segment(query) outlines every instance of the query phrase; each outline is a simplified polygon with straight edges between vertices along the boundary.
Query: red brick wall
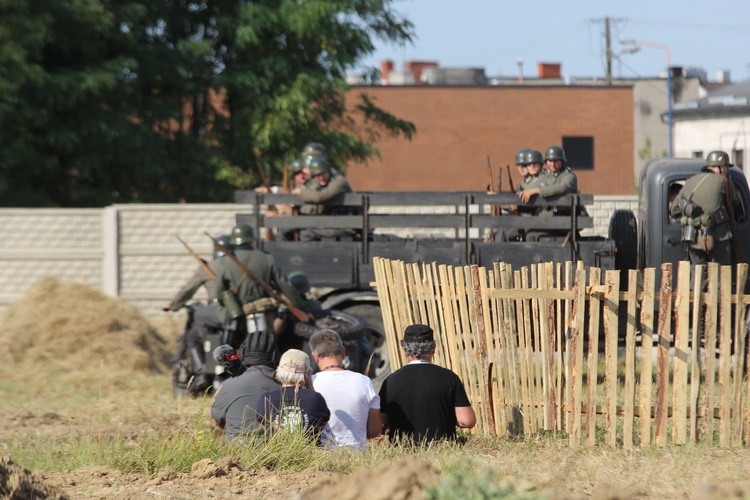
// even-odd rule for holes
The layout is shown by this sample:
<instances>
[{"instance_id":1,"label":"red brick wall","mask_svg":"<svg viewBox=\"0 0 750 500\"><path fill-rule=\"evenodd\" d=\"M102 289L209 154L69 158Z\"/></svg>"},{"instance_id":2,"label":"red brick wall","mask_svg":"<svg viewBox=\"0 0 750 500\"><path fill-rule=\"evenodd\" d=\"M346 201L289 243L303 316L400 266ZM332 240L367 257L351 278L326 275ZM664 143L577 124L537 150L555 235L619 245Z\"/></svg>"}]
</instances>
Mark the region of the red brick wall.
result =
<instances>
[{"instance_id":1,"label":"red brick wall","mask_svg":"<svg viewBox=\"0 0 750 500\"><path fill-rule=\"evenodd\" d=\"M417 131L411 142L403 138L393 139L384 135L376 145L383 156L366 164L348 164L346 176L357 191L462 190L483 190L487 183L486 155L490 155L495 177L500 166L503 170L503 190L509 189L505 164L510 164L515 185L521 181L513 165L516 151L528 147L544 151L548 145L561 145L563 136L594 136L594 169L577 171L580 192L588 194L633 194L635 190L633 178L633 96L631 87L583 87L579 86L547 87L518 86L512 87L387 87L361 87L352 87L347 97L348 106L357 101L358 94L367 93L381 108L415 124Z\"/></svg>"}]
</instances>

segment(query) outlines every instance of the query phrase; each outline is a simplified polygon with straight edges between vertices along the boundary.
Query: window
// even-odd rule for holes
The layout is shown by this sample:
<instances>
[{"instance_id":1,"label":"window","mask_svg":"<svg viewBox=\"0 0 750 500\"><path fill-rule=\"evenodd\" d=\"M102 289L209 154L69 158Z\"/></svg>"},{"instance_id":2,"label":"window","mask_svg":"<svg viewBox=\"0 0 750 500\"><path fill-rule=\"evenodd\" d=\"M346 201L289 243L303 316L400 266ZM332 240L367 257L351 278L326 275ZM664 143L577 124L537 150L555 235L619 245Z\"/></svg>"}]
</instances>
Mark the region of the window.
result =
<instances>
[{"instance_id":1,"label":"window","mask_svg":"<svg viewBox=\"0 0 750 500\"><path fill-rule=\"evenodd\" d=\"M672 217L670 209L675 198L676 198L683 186L685 181L681 180L679 181L674 181L669 184L668 191L668 204L667 211L668 217L671 223L675 224L680 222L680 216Z\"/></svg>"},{"instance_id":2,"label":"window","mask_svg":"<svg viewBox=\"0 0 750 500\"><path fill-rule=\"evenodd\" d=\"M703 158L703 151L693 151L692 153L692 157L695 158Z\"/></svg>"},{"instance_id":3,"label":"window","mask_svg":"<svg viewBox=\"0 0 750 500\"><path fill-rule=\"evenodd\" d=\"M569 164L576 170L589 169L594 169L594 137L562 137L562 146L565 152L566 158Z\"/></svg>"}]
</instances>

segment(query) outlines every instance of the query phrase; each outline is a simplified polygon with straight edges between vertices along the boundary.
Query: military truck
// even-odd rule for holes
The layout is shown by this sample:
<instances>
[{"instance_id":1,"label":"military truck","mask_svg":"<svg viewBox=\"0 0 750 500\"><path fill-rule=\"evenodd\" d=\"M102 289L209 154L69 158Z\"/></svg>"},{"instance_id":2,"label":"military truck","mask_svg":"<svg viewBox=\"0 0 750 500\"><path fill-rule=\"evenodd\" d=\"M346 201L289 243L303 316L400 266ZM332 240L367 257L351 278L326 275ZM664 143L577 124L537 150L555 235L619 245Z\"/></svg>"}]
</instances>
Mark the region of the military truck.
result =
<instances>
[{"instance_id":1,"label":"military truck","mask_svg":"<svg viewBox=\"0 0 750 500\"><path fill-rule=\"evenodd\" d=\"M637 214L622 210L615 211L611 219L609 233L617 248L615 268L620 270L654 268L659 269L662 263L671 262L675 267L680 260L687 260L686 250L681 240L682 227L679 221L670 217L669 209L671 199L679 190L687 178L699 173L705 164L705 160L698 158L679 159L657 158L649 161L641 172L639 183L639 194ZM750 201L747 178L741 169L736 167L728 169L735 190L741 197L741 209L735 214L738 238L747 256L750 249Z\"/></svg>"},{"instance_id":2,"label":"military truck","mask_svg":"<svg viewBox=\"0 0 750 500\"><path fill-rule=\"evenodd\" d=\"M518 217L506 212L498 216L492 207L520 205L515 193L490 194L483 192L387 192L346 194L336 202L343 206L356 207L359 215L272 217L266 214L266 207L275 204L301 204L297 196L240 191L236 195L236 202L253 205L253 212L237 214L237 223L249 223L259 230L264 229L344 228L355 230L356 237L343 242L341 238L310 242L261 240L259 247L273 254L286 273L301 270L307 273L313 286L327 291L322 298L325 307L340 309L359 316L365 320L368 335L375 350L370 375L379 379L389 372L380 308L371 284L374 280L372 256L403 260L408 263L434 262L457 266L472 264L491 266L493 262L504 261L516 266L545 262L583 261L586 266L620 270L658 268L665 262L676 263L687 258L681 239L681 225L669 215L670 192L675 194L687 178L699 172L706 162L697 158L679 159L658 158L650 161L640 174L638 211L615 210L610 222L608 238L580 236L580 230L593 227L593 221L581 208L593 202L593 195L567 195L551 200L538 200L530 205L543 205L550 211L569 214L555 217ZM750 199L746 177L739 168L730 168L732 183L741 198L742 206L736 215L739 236L746 255L750 255ZM512 241L503 236L519 232L546 234L537 241Z\"/></svg>"},{"instance_id":3,"label":"military truck","mask_svg":"<svg viewBox=\"0 0 750 500\"><path fill-rule=\"evenodd\" d=\"M261 234L270 229L285 231L309 228L331 228L352 230L355 236L345 239L340 237L319 241L285 241L262 239L257 246L272 254L285 273L301 270L308 274L312 287L328 290L321 299L325 308L333 308L363 317L374 352L369 375L378 380L390 372L380 308L372 283L374 279L372 260L374 256L402 260L407 263L435 262L455 266L474 264L489 267L495 262L502 261L518 266L547 262L583 261L586 267L594 266L607 270L614 268L616 248L612 240L601 237L581 237L580 230L593 227L594 219L585 213L584 205L593 203L593 195L565 195L554 199L538 200L528 206L541 206L547 214L567 214L554 216L519 216L496 209L520 204L517 195L510 192L495 194L480 192L377 192L342 195L335 203L361 215L331 215L286 217L270 216L266 210L269 205L300 205L300 200L295 195L265 194L243 191L236 194L236 202L253 205L252 213L237 214L237 223L249 223ZM507 238L520 233L527 238Z\"/></svg>"}]
</instances>

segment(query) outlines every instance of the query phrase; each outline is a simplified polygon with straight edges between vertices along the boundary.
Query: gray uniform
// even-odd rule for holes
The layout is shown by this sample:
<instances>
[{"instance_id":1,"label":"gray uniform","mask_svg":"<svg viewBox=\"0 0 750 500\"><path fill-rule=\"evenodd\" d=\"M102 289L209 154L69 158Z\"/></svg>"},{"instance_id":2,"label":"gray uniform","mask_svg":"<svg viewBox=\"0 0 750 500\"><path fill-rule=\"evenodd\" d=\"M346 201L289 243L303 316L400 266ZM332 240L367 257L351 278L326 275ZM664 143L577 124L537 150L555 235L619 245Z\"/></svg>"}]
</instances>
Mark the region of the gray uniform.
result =
<instances>
[{"instance_id":1,"label":"gray uniform","mask_svg":"<svg viewBox=\"0 0 750 500\"><path fill-rule=\"evenodd\" d=\"M245 247L237 247L234 252L236 258L270 286L286 296L297 307L304 310L304 305L296 289L276 265L273 256L262 251ZM234 290L240 284L236 294L241 304L246 304L269 295L263 287L250 276L245 276L244 272L227 256L218 261L216 273L216 293L218 297L224 290ZM219 304L204 306L194 313L194 324L188 335L188 346L195 349L203 357L202 341L207 331L223 328L230 320L226 308ZM237 339L229 339L230 344Z\"/></svg>"},{"instance_id":2,"label":"gray uniform","mask_svg":"<svg viewBox=\"0 0 750 500\"><path fill-rule=\"evenodd\" d=\"M300 192L299 196L305 203L299 210L301 215L350 215L356 210L352 207L338 206L337 204L341 202L344 194L354 192L345 177L331 170L331 177L324 187L315 182ZM302 229L300 233L300 241L316 241L322 238L336 238L340 237L353 238L355 230L345 229Z\"/></svg>"},{"instance_id":3,"label":"gray uniform","mask_svg":"<svg viewBox=\"0 0 750 500\"><path fill-rule=\"evenodd\" d=\"M577 181L577 177L570 168L566 167L554 173L548 170L544 170L540 175L538 185L534 187L539 188L541 198L547 198L565 194L578 192Z\"/></svg>"},{"instance_id":4,"label":"gray uniform","mask_svg":"<svg viewBox=\"0 0 750 500\"><path fill-rule=\"evenodd\" d=\"M177 311L183 307L195 294L201 286L205 286L208 293L209 302L216 298L215 281L202 266L198 266L197 270L184 286L180 289L170 303L168 310L173 311ZM206 263L215 275L218 261L214 260Z\"/></svg>"},{"instance_id":5,"label":"gray uniform","mask_svg":"<svg viewBox=\"0 0 750 500\"><path fill-rule=\"evenodd\" d=\"M708 251L698 245L687 244L688 255L692 264L705 264L709 262L717 262L723 265L733 265L732 252L732 237L726 200L726 180L722 175L711 172L702 172L691 177L687 180L670 207L670 214L674 217L680 217L683 226L692 225L705 236L709 235L713 237L714 243L713 248ZM683 205L689 202L700 207L702 213L693 218L682 216ZM742 203L730 182L730 191L736 213Z\"/></svg>"},{"instance_id":6,"label":"gray uniform","mask_svg":"<svg viewBox=\"0 0 750 500\"><path fill-rule=\"evenodd\" d=\"M569 167L565 167L554 173L545 169L539 176L537 183L534 187L538 188L540 192L540 198L544 199L567 194L573 194L578 192L577 181L577 177ZM537 241L548 238L552 239L566 236L569 231L546 230L548 231L531 231L527 233L527 240L532 241ZM540 216L570 215L570 209L566 207L550 207L538 206L536 214Z\"/></svg>"},{"instance_id":7,"label":"gray uniform","mask_svg":"<svg viewBox=\"0 0 750 500\"><path fill-rule=\"evenodd\" d=\"M305 308L296 289L276 265L274 258L269 254L259 250L239 247L234 252L237 259L256 275L273 288L283 294L298 308ZM246 304L269 295L263 286L250 276L246 276L243 270L229 258L221 259L217 271L216 292L218 297L224 290L235 290L239 284L236 294L241 304ZM219 319L226 320L226 311L222 306L218 311Z\"/></svg>"},{"instance_id":8,"label":"gray uniform","mask_svg":"<svg viewBox=\"0 0 750 500\"><path fill-rule=\"evenodd\" d=\"M306 203L300 209L300 214L311 215L333 214L347 207L342 207L332 206L331 203L340 202L344 194L354 192L344 176L331 170L331 175L327 184L323 187L314 181L308 183L305 188L299 193L299 197Z\"/></svg>"}]
</instances>

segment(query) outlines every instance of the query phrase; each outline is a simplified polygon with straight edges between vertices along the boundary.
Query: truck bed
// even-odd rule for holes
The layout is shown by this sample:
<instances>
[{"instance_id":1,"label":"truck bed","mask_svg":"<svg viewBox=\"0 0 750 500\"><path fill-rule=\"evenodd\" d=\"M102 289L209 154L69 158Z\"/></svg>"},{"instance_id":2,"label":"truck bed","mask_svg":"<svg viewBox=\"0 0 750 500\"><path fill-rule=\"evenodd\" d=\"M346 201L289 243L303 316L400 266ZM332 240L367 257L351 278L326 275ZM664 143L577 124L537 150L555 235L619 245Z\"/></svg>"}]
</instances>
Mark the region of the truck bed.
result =
<instances>
[{"instance_id":1,"label":"truck bed","mask_svg":"<svg viewBox=\"0 0 750 500\"><path fill-rule=\"evenodd\" d=\"M261 235L265 228L288 229L322 228L355 229L359 239L333 239L309 242L261 240L258 247L272 254L285 272L301 270L307 273L313 286L343 289L366 289L374 279L372 260L374 256L402 260L409 263L434 262L451 265L475 264L490 268L494 262L504 261L519 266L545 262L583 261L586 267L594 266L606 270L614 268L615 242L599 237L579 237L579 230L593 227L593 218L579 214L581 206L592 203L593 195L566 195L553 200L543 200L544 207L565 207L571 215L559 216L516 216L508 212L496 217L491 210L493 204L502 206L521 205L517 196L512 193L490 194L482 192L400 192L347 194L338 201L341 206L356 207L360 215L342 215L271 217L265 215L267 205L280 204L302 205L295 195L264 194L244 191L236 194L236 202L253 205L253 213L238 213L237 223L250 223ZM548 241L504 241L503 235L518 229L554 232Z\"/></svg>"}]
</instances>

